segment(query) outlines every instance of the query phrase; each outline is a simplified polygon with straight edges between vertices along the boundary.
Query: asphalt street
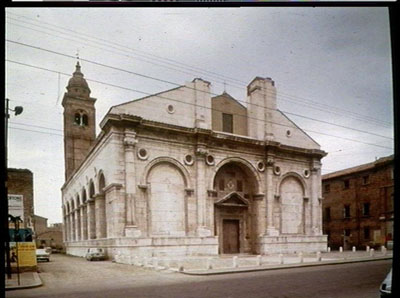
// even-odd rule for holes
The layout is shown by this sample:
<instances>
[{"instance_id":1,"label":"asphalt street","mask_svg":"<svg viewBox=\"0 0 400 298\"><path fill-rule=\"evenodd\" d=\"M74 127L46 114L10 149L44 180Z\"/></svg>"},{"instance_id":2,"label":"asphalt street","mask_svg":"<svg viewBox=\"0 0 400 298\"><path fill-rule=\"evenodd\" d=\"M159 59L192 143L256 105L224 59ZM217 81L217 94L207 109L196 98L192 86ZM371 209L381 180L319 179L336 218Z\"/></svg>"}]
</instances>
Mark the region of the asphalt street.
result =
<instances>
[{"instance_id":1,"label":"asphalt street","mask_svg":"<svg viewBox=\"0 0 400 298\"><path fill-rule=\"evenodd\" d=\"M89 262L82 258L60 255L52 255L52 261L48 263L39 263L40 275L44 285L38 288L12 291L6 291L6 297L55 297L59 298L68 297L80 298L87 297L141 297L188 297L232 298L273 297L316 297L320 298L329 297L374 298L379 297L379 286L389 270L392 264L391 260L301 268L273 270L258 272L240 273L212 276L190 276L172 272L162 272L126 265L113 263L109 261Z\"/></svg>"}]
</instances>

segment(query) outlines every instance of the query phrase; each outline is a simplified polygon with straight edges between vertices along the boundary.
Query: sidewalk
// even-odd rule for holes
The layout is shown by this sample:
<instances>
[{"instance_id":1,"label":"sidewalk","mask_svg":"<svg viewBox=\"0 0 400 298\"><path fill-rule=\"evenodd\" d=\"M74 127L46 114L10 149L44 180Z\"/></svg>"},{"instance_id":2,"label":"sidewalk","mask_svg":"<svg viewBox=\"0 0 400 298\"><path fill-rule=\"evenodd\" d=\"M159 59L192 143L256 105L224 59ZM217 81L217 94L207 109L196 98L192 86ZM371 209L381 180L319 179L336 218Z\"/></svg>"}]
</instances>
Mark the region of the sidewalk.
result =
<instances>
[{"instance_id":1,"label":"sidewalk","mask_svg":"<svg viewBox=\"0 0 400 298\"><path fill-rule=\"evenodd\" d=\"M209 275L235 273L292 268L316 266L375 261L392 259L392 251L382 252L372 252L360 251L354 252L350 251L340 252L337 251L333 252L326 252L319 254L289 254L281 255L277 254L260 256L252 255L222 255L210 257L205 256L178 258L158 257L148 258L135 258L131 260L130 265L141 266L158 270L165 270L171 272L178 272L190 275Z\"/></svg>"},{"instance_id":2,"label":"sidewalk","mask_svg":"<svg viewBox=\"0 0 400 298\"><path fill-rule=\"evenodd\" d=\"M18 282L18 275L15 273L12 274L12 278L10 279L7 278L7 274L5 274L5 290L27 289L28 288L38 287L42 285L42 282L37 272L24 272L19 274L19 285Z\"/></svg>"},{"instance_id":3,"label":"sidewalk","mask_svg":"<svg viewBox=\"0 0 400 298\"><path fill-rule=\"evenodd\" d=\"M341 264L347 263L366 262L384 260L388 260L392 259L392 256L387 255L385 256L363 257L328 259L322 259L320 262L315 259L303 259L303 263L300 263L300 260L288 260L288 263L279 264L278 262L272 263L263 264L256 266L237 267L227 268L213 268L209 269L185 270L179 272L181 273L191 275L210 275L225 274L238 273L271 270L294 268L306 267L319 266Z\"/></svg>"}]
</instances>

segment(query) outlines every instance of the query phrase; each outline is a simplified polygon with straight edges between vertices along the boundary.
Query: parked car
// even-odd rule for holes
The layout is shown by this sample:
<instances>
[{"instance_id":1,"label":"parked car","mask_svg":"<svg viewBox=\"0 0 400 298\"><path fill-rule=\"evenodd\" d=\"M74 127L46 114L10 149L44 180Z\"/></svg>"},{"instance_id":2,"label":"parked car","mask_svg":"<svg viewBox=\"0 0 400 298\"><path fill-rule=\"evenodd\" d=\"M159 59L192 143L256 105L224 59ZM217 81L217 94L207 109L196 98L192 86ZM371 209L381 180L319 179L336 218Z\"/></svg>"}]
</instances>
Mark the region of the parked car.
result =
<instances>
[{"instance_id":1,"label":"parked car","mask_svg":"<svg viewBox=\"0 0 400 298\"><path fill-rule=\"evenodd\" d=\"M105 260L106 258L106 256L104 250L101 248L89 248L87 251L86 255L86 259L89 261L96 260Z\"/></svg>"},{"instance_id":2,"label":"parked car","mask_svg":"<svg viewBox=\"0 0 400 298\"><path fill-rule=\"evenodd\" d=\"M36 260L39 261L45 261L49 262L50 260L50 254L44 249L36 249Z\"/></svg>"},{"instance_id":3,"label":"parked car","mask_svg":"<svg viewBox=\"0 0 400 298\"><path fill-rule=\"evenodd\" d=\"M392 297L391 293L392 277L392 268L382 283L380 287L380 291L381 297L386 297L384 298Z\"/></svg>"},{"instance_id":4,"label":"parked car","mask_svg":"<svg viewBox=\"0 0 400 298\"><path fill-rule=\"evenodd\" d=\"M52 252L52 248L50 247L46 247L43 249L45 249L47 253L51 254Z\"/></svg>"}]
</instances>

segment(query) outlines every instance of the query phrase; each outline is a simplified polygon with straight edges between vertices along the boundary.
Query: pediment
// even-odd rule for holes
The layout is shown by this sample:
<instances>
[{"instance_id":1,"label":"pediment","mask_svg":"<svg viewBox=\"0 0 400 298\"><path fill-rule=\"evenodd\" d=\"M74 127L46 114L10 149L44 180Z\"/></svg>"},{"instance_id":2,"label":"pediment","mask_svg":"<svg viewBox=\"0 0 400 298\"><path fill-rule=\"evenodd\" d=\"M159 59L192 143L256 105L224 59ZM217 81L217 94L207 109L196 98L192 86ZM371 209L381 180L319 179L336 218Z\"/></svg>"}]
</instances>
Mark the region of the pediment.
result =
<instances>
[{"instance_id":1,"label":"pediment","mask_svg":"<svg viewBox=\"0 0 400 298\"><path fill-rule=\"evenodd\" d=\"M229 206L244 207L248 207L249 205L249 203L247 199L246 199L238 193L236 192L232 192L214 203L218 206Z\"/></svg>"}]
</instances>

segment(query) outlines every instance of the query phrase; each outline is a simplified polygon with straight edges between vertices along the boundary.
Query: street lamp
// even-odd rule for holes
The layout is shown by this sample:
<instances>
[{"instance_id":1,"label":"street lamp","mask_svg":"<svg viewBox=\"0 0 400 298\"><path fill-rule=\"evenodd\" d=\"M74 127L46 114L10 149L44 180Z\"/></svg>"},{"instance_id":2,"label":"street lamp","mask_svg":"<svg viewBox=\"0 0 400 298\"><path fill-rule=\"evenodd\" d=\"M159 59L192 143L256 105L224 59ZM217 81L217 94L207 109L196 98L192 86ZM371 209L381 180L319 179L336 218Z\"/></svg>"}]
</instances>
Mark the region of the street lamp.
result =
<instances>
[{"instance_id":1,"label":"street lamp","mask_svg":"<svg viewBox=\"0 0 400 298\"><path fill-rule=\"evenodd\" d=\"M8 120L10 116L9 111L14 112L14 115L17 116L23 112L23 106L17 106L13 109L9 108L9 100L10 99L6 98L5 119L5 131L4 135L5 151L5 166L6 172L5 179L6 201L5 203L6 207L3 212L4 226L6 239L5 245L6 253L7 271L7 275L8 279L12 278L11 270L10 253L10 238L9 234L8 213L8 187L7 183L8 179Z\"/></svg>"}]
</instances>

